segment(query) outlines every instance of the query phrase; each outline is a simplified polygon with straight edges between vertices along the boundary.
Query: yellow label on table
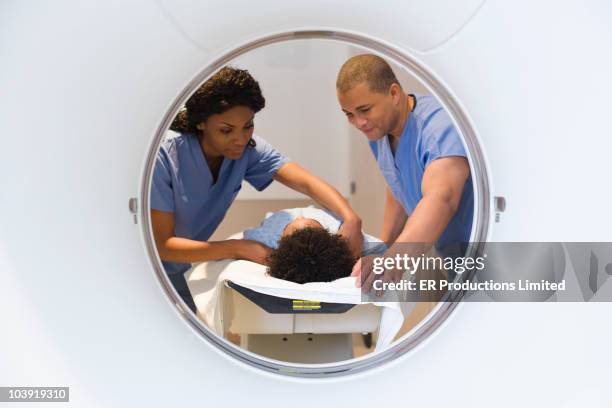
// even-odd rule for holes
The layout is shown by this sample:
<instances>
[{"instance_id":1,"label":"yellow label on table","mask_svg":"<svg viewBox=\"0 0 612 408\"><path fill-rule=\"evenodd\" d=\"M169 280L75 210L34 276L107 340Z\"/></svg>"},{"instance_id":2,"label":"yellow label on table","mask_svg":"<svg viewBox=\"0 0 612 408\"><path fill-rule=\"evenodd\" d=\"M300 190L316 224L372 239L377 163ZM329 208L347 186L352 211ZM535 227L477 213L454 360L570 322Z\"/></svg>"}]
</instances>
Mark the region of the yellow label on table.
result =
<instances>
[{"instance_id":1,"label":"yellow label on table","mask_svg":"<svg viewBox=\"0 0 612 408\"><path fill-rule=\"evenodd\" d=\"M304 300L300 300L294 299L293 301L292 299L293 310L314 310L322 308L319 301Z\"/></svg>"}]
</instances>

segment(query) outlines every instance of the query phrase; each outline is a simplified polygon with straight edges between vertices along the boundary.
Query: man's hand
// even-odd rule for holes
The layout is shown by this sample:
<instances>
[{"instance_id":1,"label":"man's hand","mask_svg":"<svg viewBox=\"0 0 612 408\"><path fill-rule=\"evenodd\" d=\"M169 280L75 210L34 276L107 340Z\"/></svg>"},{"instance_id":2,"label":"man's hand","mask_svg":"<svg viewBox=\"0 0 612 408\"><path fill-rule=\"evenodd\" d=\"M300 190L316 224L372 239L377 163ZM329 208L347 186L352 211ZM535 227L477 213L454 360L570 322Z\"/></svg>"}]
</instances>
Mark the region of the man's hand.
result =
<instances>
[{"instance_id":1,"label":"man's hand","mask_svg":"<svg viewBox=\"0 0 612 408\"><path fill-rule=\"evenodd\" d=\"M396 268L384 268L384 273L374 273L374 262L375 258L385 258L389 257L394 258L394 254L386 253L381 255L372 255L360 258L355 264L352 271L351 276L356 277L356 286L362 288L362 292L368 294L373 285L374 281L379 280L383 283L392 282L398 282L400 281L404 271ZM383 291L378 289L377 294L382 295Z\"/></svg>"},{"instance_id":2,"label":"man's hand","mask_svg":"<svg viewBox=\"0 0 612 408\"><path fill-rule=\"evenodd\" d=\"M360 257L362 251L363 245L363 234L361 228L361 220L357 218L355 219L345 219L340 228L338 234L342 236L347 240L352 253L355 258Z\"/></svg>"},{"instance_id":3,"label":"man's hand","mask_svg":"<svg viewBox=\"0 0 612 408\"><path fill-rule=\"evenodd\" d=\"M351 277L356 277L355 286L357 287L361 287L363 292L367 293L372 285L372 283L376 277L373 271L373 259L377 256L373 255L359 258L354 265L352 270Z\"/></svg>"}]
</instances>

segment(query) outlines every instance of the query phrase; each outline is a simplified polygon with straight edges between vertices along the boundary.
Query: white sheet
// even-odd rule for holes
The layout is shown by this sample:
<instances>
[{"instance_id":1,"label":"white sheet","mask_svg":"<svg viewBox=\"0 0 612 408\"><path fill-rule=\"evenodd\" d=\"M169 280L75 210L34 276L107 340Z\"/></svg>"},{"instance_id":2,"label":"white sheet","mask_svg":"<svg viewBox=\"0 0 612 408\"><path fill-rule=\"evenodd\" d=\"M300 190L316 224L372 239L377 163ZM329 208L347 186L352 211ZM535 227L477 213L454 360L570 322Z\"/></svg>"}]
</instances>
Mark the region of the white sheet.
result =
<instances>
[{"instance_id":1,"label":"white sheet","mask_svg":"<svg viewBox=\"0 0 612 408\"><path fill-rule=\"evenodd\" d=\"M377 306L382 307L381 319L375 351L383 350L391 343L404 322L404 316L415 305L411 304L401 304L395 301L381 301L362 302L361 291L355 287L355 278L347 277L331 282L315 282L300 284L274 278L266 275L266 267L252 262L240 260L225 260L195 264L184 274L198 311L198 316L218 335L223 336L221 314L223 309L220 295L227 280L258 292L284 298L310 300L314 300L322 302L358 304L372 303Z\"/></svg>"}]
</instances>

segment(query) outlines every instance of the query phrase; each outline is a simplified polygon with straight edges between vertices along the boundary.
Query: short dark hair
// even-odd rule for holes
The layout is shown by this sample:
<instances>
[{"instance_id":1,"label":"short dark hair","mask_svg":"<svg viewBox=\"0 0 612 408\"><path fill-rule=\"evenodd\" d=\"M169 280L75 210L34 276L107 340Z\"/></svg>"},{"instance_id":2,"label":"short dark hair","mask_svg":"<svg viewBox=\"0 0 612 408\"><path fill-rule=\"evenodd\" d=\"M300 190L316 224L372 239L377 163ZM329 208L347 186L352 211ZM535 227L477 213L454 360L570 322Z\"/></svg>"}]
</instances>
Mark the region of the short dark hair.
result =
<instances>
[{"instance_id":1,"label":"short dark hair","mask_svg":"<svg viewBox=\"0 0 612 408\"><path fill-rule=\"evenodd\" d=\"M179 132L197 132L196 126L213 115L222 113L236 106L245 106L256 112L260 111L265 105L265 99L258 83L248 71L227 66L221 69L197 89L185 104L185 108L178 113L169 129Z\"/></svg>"},{"instance_id":2,"label":"short dark hair","mask_svg":"<svg viewBox=\"0 0 612 408\"><path fill-rule=\"evenodd\" d=\"M268 258L268 273L273 277L298 283L317 282L327 282L349 276L356 261L352 254L347 241L340 235L331 233L324 229L320 228L307 227L282 238L279 242L278 248L272 251Z\"/></svg>"},{"instance_id":3,"label":"short dark hair","mask_svg":"<svg viewBox=\"0 0 612 408\"><path fill-rule=\"evenodd\" d=\"M370 91L380 93L387 93L391 85L395 83L401 86L390 65L382 58L373 54L363 54L352 57L345 62L338 73L336 84L337 91L343 94L347 92L360 83L366 83Z\"/></svg>"}]
</instances>

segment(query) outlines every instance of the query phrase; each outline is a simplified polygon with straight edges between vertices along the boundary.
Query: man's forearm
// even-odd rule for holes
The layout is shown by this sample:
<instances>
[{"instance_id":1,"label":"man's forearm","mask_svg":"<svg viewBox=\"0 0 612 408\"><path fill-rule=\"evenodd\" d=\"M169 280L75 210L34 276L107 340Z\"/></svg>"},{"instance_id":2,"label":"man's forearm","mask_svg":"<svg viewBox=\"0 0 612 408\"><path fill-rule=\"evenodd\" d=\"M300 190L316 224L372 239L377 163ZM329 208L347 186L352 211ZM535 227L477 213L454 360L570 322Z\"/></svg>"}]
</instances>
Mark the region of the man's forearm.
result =
<instances>
[{"instance_id":1,"label":"man's forearm","mask_svg":"<svg viewBox=\"0 0 612 408\"><path fill-rule=\"evenodd\" d=\"M406 223L405 227L396 239L396 243L408 243L423 244L423 250L427 252L442 234L456 211L456 206L450 201L441 196L433 194L433 195L423 197Z\"/></svg>"}]
</instances>

